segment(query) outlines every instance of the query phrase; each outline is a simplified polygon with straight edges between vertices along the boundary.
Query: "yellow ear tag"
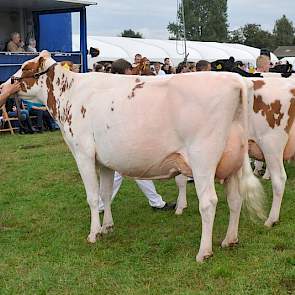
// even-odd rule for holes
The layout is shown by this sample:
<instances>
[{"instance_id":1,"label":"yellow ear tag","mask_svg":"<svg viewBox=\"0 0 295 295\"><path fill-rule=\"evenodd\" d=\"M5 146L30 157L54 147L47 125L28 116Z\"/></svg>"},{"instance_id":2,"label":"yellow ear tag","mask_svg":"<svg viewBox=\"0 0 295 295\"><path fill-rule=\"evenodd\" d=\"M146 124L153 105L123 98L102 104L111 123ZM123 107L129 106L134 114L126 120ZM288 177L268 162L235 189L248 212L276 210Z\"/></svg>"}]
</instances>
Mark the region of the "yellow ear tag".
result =
<instances>
[{"instance_id":1,"label":"yellow ear tag","mask_svg":"<svg viewBox=\"0 0 295 295\"><path fill-rule=\"evenodd\" d=\"M218 64L216 68L219 70L223 69L222 68L222 65L220 64Z\"/></svg>"},{"instance_id":2,"label":"yellow ear tag","mask_svg":"<svg viewBox=\"0 0 295 295\"><path fill-rule=\"evenodd\" d=\"M70 68L68 64L66 62L63 66L64 69L70 71Z\"/></svg>"}]
</instances>

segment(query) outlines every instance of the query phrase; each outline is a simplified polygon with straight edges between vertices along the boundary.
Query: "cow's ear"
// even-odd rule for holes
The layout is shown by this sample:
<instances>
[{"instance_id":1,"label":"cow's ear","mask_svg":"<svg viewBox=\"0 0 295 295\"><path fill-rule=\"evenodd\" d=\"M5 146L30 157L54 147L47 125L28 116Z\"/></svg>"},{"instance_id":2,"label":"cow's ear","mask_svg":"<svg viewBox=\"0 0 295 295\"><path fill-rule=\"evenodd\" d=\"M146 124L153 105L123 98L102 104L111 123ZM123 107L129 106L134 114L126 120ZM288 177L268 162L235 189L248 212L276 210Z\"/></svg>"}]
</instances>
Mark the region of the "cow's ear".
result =
<instances>
[{"instance_id":1,"label":"cow's ear","mask_svg":"<svg viewBox=\"0 0 295 295\"><path fill-rule=\"evenodd\" d=\"M38 61L39 65L39 67L38 65L39 70L44 70L45 68L45 58L41 56Z\"/></svg>"}]
</instances>

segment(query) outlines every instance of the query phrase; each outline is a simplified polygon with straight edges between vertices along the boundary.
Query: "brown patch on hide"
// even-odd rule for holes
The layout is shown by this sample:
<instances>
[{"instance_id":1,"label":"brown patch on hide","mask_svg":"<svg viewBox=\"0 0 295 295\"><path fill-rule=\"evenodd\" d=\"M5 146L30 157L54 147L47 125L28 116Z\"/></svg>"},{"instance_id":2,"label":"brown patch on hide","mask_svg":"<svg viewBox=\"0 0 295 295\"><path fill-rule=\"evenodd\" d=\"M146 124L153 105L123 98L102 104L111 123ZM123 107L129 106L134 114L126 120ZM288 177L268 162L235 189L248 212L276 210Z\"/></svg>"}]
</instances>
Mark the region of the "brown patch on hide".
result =
<instances>
[{"instance_id":1,"label":"brown patch on hide","mask_svg":"<svg viewBox=\"0 0 295 295\"><path fill-rule=\"evenodd\" d=\"M63 125L67 123L69 127L69 131L73 137L73 131L71 127L72 123L72 115L71 111L72 105L69 101L67 101L65 107L63 107L62 112L59 116L60 123Z\"/></svg>"},{"instance_id":2,"label":"brown patch on hide","mask_svg":"<svg viewBox=\"0 0 295 295\"><path fill-rule=\"evenodd\" d=\"M71 127L70 126L69 131L72 137L74 136L73 132Z\"/></svg>"},{"instance_id":3,"label":"brown patch on hide","mask_svg":"<svg viewBox=\"0 0 295 295\"><path fill-rule=\"evenodd\" d=\"M53 92L54 91L53 82L55 75L55 73L54 68L50 68L48 72L47 73L47 77L46 81L48 97L47 100L47 105L53 117L56 118L57 116L57 108L56 99Z\"/></svg>"},{"instance_id":4,"label":"brown patch on hide","mask_svg":"<svg viewBox=\"0 0 295 295\"><path fill-rule=\"evenodd\" d=\"M134 97L135 97L135 90L138 89L143 88L143 87L145 83L146 82L141 82L143 83L139 83L134 86L131 93L128 97L130 99Z\"/></svg>"},{"instance_id":5,"label":"brown patch on hide","mask_svg":"<svg viewBox=\"0 0 295 295\"><path fill-rule=\"evenodd\" d=\"M287 125L284 130L287 132L285 133L289 133L290 130L293 124L295 117L295 97L293 97L292 97L290 101L290 106L288 112L289 119L288 117ZM295 89L292 89L291 92L293 96L295 96Z\"/></svg>"},{"instance_id":6,"label":"brown patch on hide","mask_svg":"<svg viewBox=\"0 0 295 295\"><path fill-rule=\"evenodd\" d=\"M60 83L60 96L62 96L66 91L67 90L71 89L73 85L74 81L73 77L69 83L69 81L67 76L63 73L62 76Z\"/></svg>"},{"instance_id":7,"label":"brown patch on hide","mask_svg":"<svg viewBox=\"0 0 295 295\"><path fill-rule=\"evenodd\" d=\"M274 130L275 126L280 126L281 121L282 117L283 119L284 113L281 113L281 108L282 106L279 100L275 100L274 102L270 104L266 104L263 100L262 95L257 95L259 96L254 96L254 100L253 107L254 112L257 113L261 112L261 115L266 118L267 121L269 126Z\"/></svg>"},{"instance_id":8,"label":"brown patch on hide","mask_svg":"<svg viewBox=\"0 0 295 295\"><path fill-rule=\"evenodd\" d=\"M254 85L254 90L257 90L261 88L265 85L265 82L262 80L252 80L252 81Z\"/></svg>"},{"instance_id":9,"label":"brown patch on hide","mask_svg":"<svg viewBox=\"0 0 295 295\"><path fill-rule=\"evenodd\" d=\"M83 105L81 108L81 112L84 119L85 118L86 110L86 109Z\"/></svg>"}]
</instances>

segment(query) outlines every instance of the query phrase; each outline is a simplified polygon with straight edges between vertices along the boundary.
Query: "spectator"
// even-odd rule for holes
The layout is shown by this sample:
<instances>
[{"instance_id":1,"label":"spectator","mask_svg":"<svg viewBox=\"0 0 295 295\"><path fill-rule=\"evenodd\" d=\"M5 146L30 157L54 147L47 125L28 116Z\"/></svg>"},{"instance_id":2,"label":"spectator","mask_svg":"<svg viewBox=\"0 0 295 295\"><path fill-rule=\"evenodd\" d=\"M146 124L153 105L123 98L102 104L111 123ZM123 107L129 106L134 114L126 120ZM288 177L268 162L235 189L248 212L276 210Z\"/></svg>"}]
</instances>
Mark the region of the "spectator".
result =
<instances>
[{"instance_id":1,"label":"spectator","mask_svg":"<svg viewBox=\"0 0 295 295\"><path fill-rule=\"evenodd\" d=\"M27 51L28 52L37 53L36 44L36 40L33 38L29 38L28 42Z\"/></svg>"},{"instance_id":2,"label":"spectator","mask_svg":"<svg viewBox=\"0 0 295 295\"><path fill-rule=\"evenodd\" d=\"M169 58L165 58L164 61L164 65L162 66L162 70L167 74L171 74L175 73L175 71L173 67L171 65L170 60Z\"/></svg>"},{"instance_id":3,"label":"spectator","mask_svg":"<svg viewBox=\"0 0 295 295\"><path fill-rule=\"evenodd\" d=\"M122 74L131 75L132 73L132 66L129 62L124 59L118 59L112 63L111 72L111 73L116 74Z\"/></svg>"},{"instance_id":4,"label":"spectator","mask_svg":"<svg viewBox=\"0 0 295 295\"><path fill-rule=\"evenodd\" d=\"M135 67L139 65L142 58L142 55L140 54L136 54L134 58L134 65L133 63L132 67Z\"/></svg>"},{"instance_id":5,"label":"spectator","mask_svg":"<svg viewBox=\"0 0 295 295\"><path fill-rule=\"evenodd\" d=\"M188 69L187 63L183 62L181 64L180 62L176 70L177 75L178 74L181 73L185 73L189 72L189 67Z\"/></svg>"},{"instance_id":6,"label":"spectator","mask_svg":"<svg viewBox=\"0 0 295 295\"><path fill-rule=\"evenodd\" d=\"M196 67L196 71L211 71L211 65L208 61L204 60L201 60L197 62Z\"/></svg>"},{"instance_id":7,"label":"spectator","mask_svg":"<svg viewBox=\"0 0 295 295\"><path fill-rule=\"evenodd\" d=\"M51 131L55 130L54 129L54 122L52 118L47 110L45 106L39 103L35 103L28 101L24 101L27 105L28 111L29 109L29 114L33 116L37 116L37 131L39 132L43 132L44 128L44 123L46 124L47 128Z\"/></svg>"},{"instance_id":8,"label":"spectator","mask_svg":"<svg viewBox=\"0 0 295 295\"><path fill-rule=\"evenodd\" d=\"M32 134L37 131L35 128L33 128L31 120L29 115L29 111L25 109L23 102L22 100L20 103L20 113L18 117L18 113L15 101L14 100L11 110L10 111L9 108L7 108L8 112L8 116L12 118L17 118L17 116L20 120L19 125L19 131L21 134L24 133L30 133Z\"/></svg>"},{"instance_id":9,"label":"spectator","mask_svg":"<svg viewBox=\"0 0 295 295\"><path fill-rule=\"evenodd\" d=\"M80 64L73 64L71 71L76 73L80 73Z\"/></svg>"},{"instance_id":10,"label":"spectator","mask_svg":"<svg viewBox=\"0 0 295 295\"><path fill-rule=\"evenodd\" d=\"M24 52L24 47L23 49L24 44L21 40L20 34L17 32L13 32L11 35L11 39L7 45L7 51L10 52Z\"/></svg>"},{"instance_id":11,"label":"spectator","mask_svg":"<svg viewBox=\"0 0 295 295\"><path fill-rule=\"evenodd\" d=\"M105 72L105 67L100 63L95 63L93 67L94 68L93 71L96 72Z\"/></svg>"},{"instance_id":12,"label":"spectator","mask_svg":"<svg viewBox=\"0 0 295 295\"><path fill-rule=\"evenodd\" d=\"M105 69L106 74L107 73L111 73L112 65L111 63L107 63L104 65Z\"/></svg>"},{"instance_id":13,"label":"spectator","mask_svg":"<svg viewBox=\"0 0 295 295\"><path fill-rule=\"evenodd\" d=\"M155 63L154 66L154 74L157 75L166 75L166 73L162 70L161 69L161 64L159 63Z\"/></svg>"},{"instance_id":14,"label":"spectator","mask_svg":"<svg viewBox=\"0 0 295 295\"><path fill-rule=\"evenodd\" d=\"M270 60L268 56L264 55L261 55L257 58L256 63L256 72L262 73L265 72L269 72L270 66Z\"/></svg>"},{"instance_id":15,"label":"spectator","mask_svg":"<svg viewBox=\"0 0 295 295\"><path fill-rule=\"evenodd\" d=\"M196 67L196 63L190 63L189 66L189 71L192 72L196 72L197 71Z\"/></svg>"}]
</instances>

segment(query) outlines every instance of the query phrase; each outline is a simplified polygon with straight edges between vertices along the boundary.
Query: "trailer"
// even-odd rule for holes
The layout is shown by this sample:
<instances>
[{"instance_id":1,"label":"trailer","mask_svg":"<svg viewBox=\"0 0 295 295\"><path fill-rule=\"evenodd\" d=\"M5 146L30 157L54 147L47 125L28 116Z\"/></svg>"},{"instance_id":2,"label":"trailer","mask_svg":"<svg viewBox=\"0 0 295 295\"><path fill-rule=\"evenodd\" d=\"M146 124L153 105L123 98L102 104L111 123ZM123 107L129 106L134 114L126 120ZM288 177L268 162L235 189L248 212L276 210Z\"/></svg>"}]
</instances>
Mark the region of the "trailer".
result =
<instances>
[{"instance_id":1,"label":"trailer","mask_svg":"<svg viewBox=\"0 0 295 295\"><path fill-rule=\"evenodd\" d=\"M31 37L36 38L38 52L45 49L51 52L54 59L58 61L67 60L72 61L73 63L81 65L81 71L85 73L88 69L87 62L87 36L86 7L90 5L96 5L97 3L93 1L78 0L0 0L0 82L8 79L12 74L16 72L25 61L33 58L38 54L29 52L19 53L8 52L4 50L12 32L19 32L24 42ZM78 12L80 21L80 51L73 51L72 46L72 14Z\"/></svg>"}]
</instances>

